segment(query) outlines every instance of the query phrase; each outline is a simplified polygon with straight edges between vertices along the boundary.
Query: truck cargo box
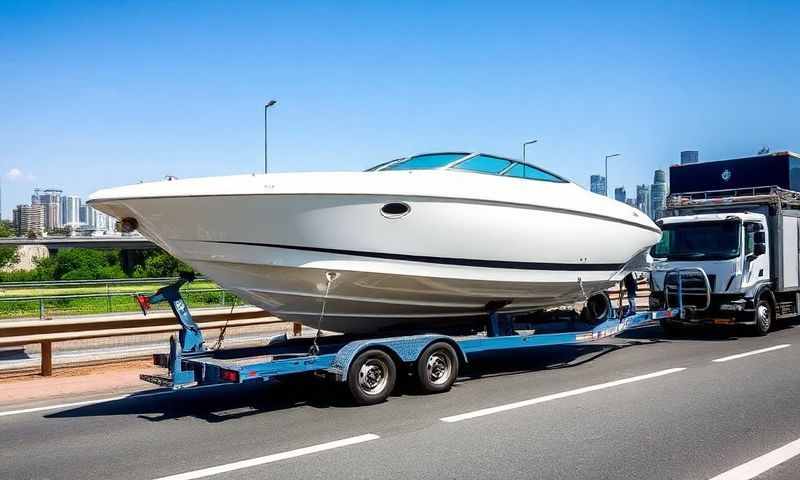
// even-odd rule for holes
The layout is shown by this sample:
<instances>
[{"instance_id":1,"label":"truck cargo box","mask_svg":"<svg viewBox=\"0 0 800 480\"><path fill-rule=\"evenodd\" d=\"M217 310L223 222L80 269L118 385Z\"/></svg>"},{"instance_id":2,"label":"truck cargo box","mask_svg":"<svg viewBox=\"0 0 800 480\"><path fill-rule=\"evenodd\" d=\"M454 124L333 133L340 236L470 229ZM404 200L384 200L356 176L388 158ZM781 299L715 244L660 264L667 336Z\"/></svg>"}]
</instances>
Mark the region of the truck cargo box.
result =
<instances>
[{"instance_id":1,"label":"truck cargo box","mask_svg":"<svg viewBox=\"0 0 800 480\"><path fill-rule=\"evenodd\" d=\"M683 165L677 165L670 167L670 194L676 194L694 192L704 192L770 186L774 186L789 190L800 191L800 155L792 152L777 152L769 154L743 158Z\"/></svg>"}]
</instances>

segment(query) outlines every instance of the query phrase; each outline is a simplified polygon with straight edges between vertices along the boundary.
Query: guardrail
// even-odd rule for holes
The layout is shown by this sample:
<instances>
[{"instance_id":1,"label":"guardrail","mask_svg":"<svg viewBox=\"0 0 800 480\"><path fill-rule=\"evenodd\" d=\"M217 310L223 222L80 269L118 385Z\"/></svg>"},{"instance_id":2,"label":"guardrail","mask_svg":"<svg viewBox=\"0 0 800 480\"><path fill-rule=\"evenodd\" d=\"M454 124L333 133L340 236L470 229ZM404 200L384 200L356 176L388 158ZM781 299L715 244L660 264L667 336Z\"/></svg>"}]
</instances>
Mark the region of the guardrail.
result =
<instances>
[{"instance_id":1,"label":"guardrail","mask_svg":"<svg viewBox=\"0 0 800 480\"><path fill-rule=\"evenodd\" d=\"M144 316L140 314L132 314L109 317L79 318L69 318L50 320L27 320L3 322L0 326L0 347L11 346L21 346L37 343L41 344L41 375L46 376L52 375L52 343L62 341L170 332L179 331L181 327L177 322L172 312L159 312ZM201 329L228 328L284 322L255 307L241 307L231 313L217 309L213 311L196 311L192 316Z\"/></svg>"}]
</instances>

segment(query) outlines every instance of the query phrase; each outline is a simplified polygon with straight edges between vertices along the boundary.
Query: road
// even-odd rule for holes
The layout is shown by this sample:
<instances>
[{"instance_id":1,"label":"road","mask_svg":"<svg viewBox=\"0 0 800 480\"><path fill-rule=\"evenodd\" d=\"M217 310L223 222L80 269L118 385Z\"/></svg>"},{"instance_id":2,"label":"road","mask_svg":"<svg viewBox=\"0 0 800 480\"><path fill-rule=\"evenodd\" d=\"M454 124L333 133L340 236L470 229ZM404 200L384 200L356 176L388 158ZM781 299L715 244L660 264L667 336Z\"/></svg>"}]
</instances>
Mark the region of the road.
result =
<instances>
[{"instance_id":1,"label":"road","mask_svg":"<svg viewBox=\"0 0 800 480\"><path fill-rule=\"evenodd\" d=\"M450 392L432 396L417 395L405 384L386 403L370 407L350 407L344 394L315 379L300 379L288 385L230 386L155 395L151 393L99 403L22 412L6 410L0 413L0 477L7 479L252 479L410 478L639 479L699 479L742 480L762 471L761 479L798 479L800 454L800 409L800 329L795 325L758 338L728 336L729 331L715 331L681 339L663 339L659 328L637 331L599 345L543 349L476 360Z\"/></svg>"}]
</instances>

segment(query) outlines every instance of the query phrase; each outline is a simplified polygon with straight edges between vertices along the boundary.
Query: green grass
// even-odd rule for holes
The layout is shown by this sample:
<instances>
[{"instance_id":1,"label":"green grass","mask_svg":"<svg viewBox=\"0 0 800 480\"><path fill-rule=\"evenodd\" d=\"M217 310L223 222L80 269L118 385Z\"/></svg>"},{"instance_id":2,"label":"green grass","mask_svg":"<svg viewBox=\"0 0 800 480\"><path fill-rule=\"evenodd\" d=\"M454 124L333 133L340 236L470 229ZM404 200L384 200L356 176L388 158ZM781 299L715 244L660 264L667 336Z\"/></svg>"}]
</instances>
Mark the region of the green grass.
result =
<instances>
[{"instance_id":1,"label":"green grass","mask_svg":"<svg viewBox=\"0 0 800 480\"><path fill-rule=\"evenodd\" d=\"M132 295L136 293L152 294L165 284L121 284L105 286L73 286L11 288L3 289L0 284L0 319L29 318L39 318L40 302L39 297L43 297L41 303L44 307L44 317L136 312L141 310ZM186 286L180 291L190 308L213 307L230 307L233 302L241 306L242 302L231 293L219 291L197 291L220 288L211 281L199 281ZM99 294L103 297L47 298L57 296L86 295L85 294ZM168 303L164 303L153 305L153 310L169 310ZM125 294L118 296L104 296L108 292L116 294ZM4 298L20 298L12 301L3 301Z\"/></svg>"}]
</instances>

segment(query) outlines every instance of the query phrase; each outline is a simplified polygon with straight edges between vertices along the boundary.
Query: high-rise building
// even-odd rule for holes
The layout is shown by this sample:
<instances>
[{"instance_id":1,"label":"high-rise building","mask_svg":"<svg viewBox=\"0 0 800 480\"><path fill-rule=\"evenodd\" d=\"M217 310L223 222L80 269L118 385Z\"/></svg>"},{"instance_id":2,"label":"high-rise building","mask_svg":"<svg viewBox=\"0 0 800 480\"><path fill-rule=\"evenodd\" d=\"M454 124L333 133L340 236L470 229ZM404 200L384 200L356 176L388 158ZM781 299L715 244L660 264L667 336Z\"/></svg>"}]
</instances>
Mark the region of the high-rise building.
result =
<instances>
[{"instance_id":1,"label":"high-rise building","mask_svg":"<svg viewBox=\"0 0 800 480\"><path fill-rule=\"evenodd\" d=\"M649 216L651 215L651 195L650 186L644 184L636 186L636 192L635 207L642 211L644 213Z\"/></svg>"},{"instance_id":2,"label":"high-rise building","mask_svg":"<svg viewBox=\"0 0 800 480\"><path fill-rule=\"evenodd\" d=\"M44 207L38 203L33 205L18 205L13 213L13 219L16 232L18 236L25 236L32 232L41 235L44 229Z\"/></svg>"},{"instance_id":3,"label":"high-rise building","mask_svg":"<svg viewBox=\"0 0 800 480\"><path fill-rule=\"evenodd\" d=\"M601 175L591 175L590 180L590 188L591 192L596 193L601 195L605 195L607 190L606 189L606 178Z\"/></svg>"},{"instance_id":4,"label":"high-rise building","mask_svg":"<svg viewBox=\"0 0 800 480\"><path fill-rule=\"evenodd\" d=\"M614 194L617 201L624 202L626 201L626 191L624 187L617 187L619 188L615 188Z\"/></svg>"},{"instance_id":5,"label":"high-rise building","mask_svg":"<svg viewBox=\"0 0 800 480\"><path fill-rule=\"evenodd\" d=\"M87 220L86 224L89 228L98 232L115 232L117 223L116 219L99 211L88 205L85 206Z\"/></svg>"},{"instance_id":6,"label":"high-rise building","mask_svg":"<svg viewBox=\"0 0 800 480\"><path fill-rule=\"evenodd\" d=\"M59 228L63 225L61 215L61 203L62 191L55 189L49 189L38 195L38 203L42 205L44 209L44 226L45 230L49 230ZM34 196L37 197L38 190L34 190Z\"/></svg>"},{"instance_id":7,"label":"high-rise building","mask_svg":"<svg viewBox=\"0 0 800 480\"><path fill-rule=\"evenodd\" d=\"M79 223L82 225L86 225L88 222L87 213L88 205L81 203L80 207L79 208Z\"/></svg>"},{"instance_id":8,"label":"high-rise building","mask_svg":"<svg viewBox=\"0 0 800 480\"><path fill-rule=\"evenodd\" d=\"M662 170L655 170L654 175L654 181L651 187L651 210L650 215L653 220L657 220L663 216L666 203L667 190L666 181L666 173Z\"/></svg>"},{"instance_id":9,"label":"high-rise building","mask_svg":"<svg viewBox=\"0 0 800 480\"><path fill-rule=\"evenodd\" d=\"M636 206L635 199L631 198L626 198L625 201L626 204L630 206L635 208Z\"/></svg>"},{"instance_id":10,"label":"high-rise building","mask_svg":"<svg viewBox=\"0 0 800 480\"><path fill-rule=\"evenodd\" d=\"M680 164L682 165L698 163L699 161L699 151L680 151Z\"/></svg>"},{"instance_id":11,"label":"high-rise building","mask_svg":"<svg viewBox=\"0 0 800 480\"><path fill-rule=\"evenodd\" d=\"M80 223L80 211L81 201L80 197L73 195L67 195L62 197L61 198L61 222L63 226L68 226L77 227Z\"/></svg>"}]
</instances>

